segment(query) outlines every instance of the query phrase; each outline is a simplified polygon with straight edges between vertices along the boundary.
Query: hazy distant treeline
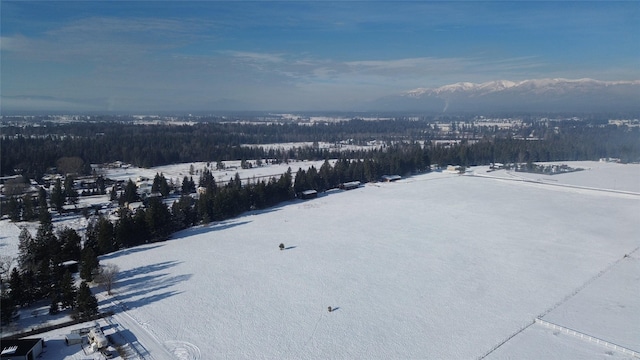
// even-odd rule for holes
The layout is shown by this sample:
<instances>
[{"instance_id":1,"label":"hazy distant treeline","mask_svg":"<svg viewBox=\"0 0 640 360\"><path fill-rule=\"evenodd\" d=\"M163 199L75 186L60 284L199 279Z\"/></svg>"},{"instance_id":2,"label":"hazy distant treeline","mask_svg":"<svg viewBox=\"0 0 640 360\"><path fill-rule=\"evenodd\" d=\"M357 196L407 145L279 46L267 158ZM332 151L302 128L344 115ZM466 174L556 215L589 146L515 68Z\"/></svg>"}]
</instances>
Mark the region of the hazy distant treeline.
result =
<instances>
[{"instance_id":1,"label":"hazy distant treeline","mask_svg":"<svg viewBox=\"0 0 640 360\"><path fill-rule=\"evenodd\" d=\"M638 128L608 126L581 121L530 122L511 129L501 129L454 122L451 131L443 132L431 122L402 120L381 121L353 121L316 125L276 124L204 123L180 126L160 125L139 125L119 123L80 123L52 125L45 127L7 127L3 128L1 171L3 176L20 173L29 178L38 179L62 157L80 157L86 164L122 161L143 167L150 167L175 163L268 158L277 160L338 158L365 159L374 156L365 151L343 151L313 147L284 150L280 149L240 146L244 144L264 144L290 142L336 142L348 140L354 144L363 144L375 140L390 144L398 141L426 143L432 163L444 165L449 164L472 165L486 164L490 162L596 160L602 157L616 157L626 161L638 161L640 157L640 135ZM462 142L453 146L428 145L435 139L455 139Z\"/></svg>"}]
</instances>

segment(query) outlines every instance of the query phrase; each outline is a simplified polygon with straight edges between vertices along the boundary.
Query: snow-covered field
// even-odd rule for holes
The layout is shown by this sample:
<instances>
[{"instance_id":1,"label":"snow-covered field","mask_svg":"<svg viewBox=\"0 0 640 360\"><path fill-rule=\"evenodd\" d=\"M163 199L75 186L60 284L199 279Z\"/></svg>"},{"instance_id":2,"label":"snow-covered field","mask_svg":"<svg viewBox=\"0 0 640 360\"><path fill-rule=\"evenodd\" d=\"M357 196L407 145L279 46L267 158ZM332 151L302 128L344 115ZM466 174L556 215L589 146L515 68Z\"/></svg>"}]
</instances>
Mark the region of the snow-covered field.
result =
<instances>
[{"instance_id":1,"label":"snow-covered field","mask_svg":"<svg viewBox=\"0 0 640 360\"><path fill-rule=\"evenodd\" d=\"M533 359L550 358L577 359L630 358L634 356L534 322L537 318L637 352L640 348L640 217L640 166L587 162L569 164L589 171L547 176L475 168L463 176L436 172L389 183L368 184L352 191L329 191L312 200L291 202L268 210L250 213L229 221L196 227L177 233L167 242L151 244L103 256L100 263L115 263L122 269L111 298L99 293L100 305L117 311L112 320L129 331L129 336L138 341L149 359L451 359ZM4 230L0 242L8 243ZM277 249L282 242L288 249Z\"/></svg>"},{"instance_id":2,"label":"snow-covered field","mask_svg":"<svg viewBox=\"0 0 640 360\"><path fill-rule=\"evenodd\" d=\"M289 163L271 164L264 166L256 166L255 161L251 161L253 167L248 169L243 169L240 167L241 161L224 161L226 168L223 170L216 170L216 162L203 162L185 163L148 168L127 167L101 170L105 176L115 180L127 180L131 179L134 181L139 177L145 177L152 180L156 174L163 174L168 181L172 181L176 184L180 184L185 176L190 177L197 183L202 170L206 168L212 173L217 182L226 182L234 178L235 174L238 173L242 180L254 181L254 179L268 181L268 177L276 177L276 180L290 168L294 173L300 168L305 169L315 166L317 170L321 167L324 161L290 161ZM193 166L193 174L189 173Z\"/></svg>"}]
</instances>

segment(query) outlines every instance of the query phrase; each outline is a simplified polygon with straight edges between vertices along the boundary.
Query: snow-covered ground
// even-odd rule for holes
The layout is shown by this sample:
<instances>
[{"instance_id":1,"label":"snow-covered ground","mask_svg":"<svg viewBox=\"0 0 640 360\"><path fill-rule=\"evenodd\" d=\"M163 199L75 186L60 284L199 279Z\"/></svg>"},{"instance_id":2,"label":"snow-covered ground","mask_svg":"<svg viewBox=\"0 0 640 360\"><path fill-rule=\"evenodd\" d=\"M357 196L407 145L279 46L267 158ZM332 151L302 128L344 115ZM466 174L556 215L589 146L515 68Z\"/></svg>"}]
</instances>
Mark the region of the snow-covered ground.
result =
<instances>
[{"instance_id":1,"label":"snow-covered ground","mask_svg":"<svg viewBox=\"0 0 640 360\"><path fill-rule=\"evenodd\" d=\"M268 181L268 177L276 177L276 180L290 168L294 173L300 168L305 169L315 166L317 170L321 167L324 161L290 161L289 163L271 164L263 166L256 166L255 161L251 161L253 167L248 169L243 169L240 167L241 161L224 161L226 169L222 170L216 170L216 162L203 162L185 163L148 168L126 167L100 170L105 176L114 180L131 180L135 181L139 177L145 177L152 180L156 174L163 174L168 181L172 181L176 184L180 184L185 176L192 177L197 184L201 171L207 168L212 174L217 182L225 182L233 179L237 172L242 180L263 180ZM194 171L190 172L192 166Z\"/></svg>"},{"instance_id":2,"label":"snow-covered ground","mask_svg":"<svg viewBox=\"0 0 640 360\"><path fill-rule=\"evenodd\" d=\"M533 322L537 318L636 351L640 350L640 224L640 166L589 162L569 165L590 170L561 175L545 176L474 168L464 176L437 172L404 179L397 182L368 184L352 191L329 191L312 200L292 202L227 221L188 229L174 235L170 241L138 247L103 256L100 263L117 263L121 271L112 298L99 293L100 305L118 312L111 320L123 327L150 359L317 359L409 359L448 358L529 359L552 358L575 359L633 358L629 355ZM3 221L2 243L8 243ZM277 249L282 242L288 249Z\"/></svg>"}]
</instances>

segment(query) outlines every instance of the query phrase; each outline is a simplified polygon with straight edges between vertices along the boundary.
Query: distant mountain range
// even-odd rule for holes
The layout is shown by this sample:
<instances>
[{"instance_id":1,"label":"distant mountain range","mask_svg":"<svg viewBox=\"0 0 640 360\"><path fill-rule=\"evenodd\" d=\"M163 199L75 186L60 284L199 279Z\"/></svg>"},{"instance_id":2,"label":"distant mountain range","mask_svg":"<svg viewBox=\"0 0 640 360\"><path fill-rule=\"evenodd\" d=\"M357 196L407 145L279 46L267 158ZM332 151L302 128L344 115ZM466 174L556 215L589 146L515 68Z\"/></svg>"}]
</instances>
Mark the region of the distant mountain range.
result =
<instances>
[{"instance_id":1,"label":"distant mountain range","mask_svg":"<svg viewBox=\"0 0 640 360\"><path fill-rule=\"evenodd\" d=\"M480 111L503 112L510 111L525 112L601 112L625 111L640 112L640 80L630 81L602 81L590 79L558 79L544 79L526 80L518 82L503 80L480 83L461 82L436 88L418 88L395 95L384 97L370 103L372 109L391 111L421 111L444 112Z\"/></svg>"}]
</instances>

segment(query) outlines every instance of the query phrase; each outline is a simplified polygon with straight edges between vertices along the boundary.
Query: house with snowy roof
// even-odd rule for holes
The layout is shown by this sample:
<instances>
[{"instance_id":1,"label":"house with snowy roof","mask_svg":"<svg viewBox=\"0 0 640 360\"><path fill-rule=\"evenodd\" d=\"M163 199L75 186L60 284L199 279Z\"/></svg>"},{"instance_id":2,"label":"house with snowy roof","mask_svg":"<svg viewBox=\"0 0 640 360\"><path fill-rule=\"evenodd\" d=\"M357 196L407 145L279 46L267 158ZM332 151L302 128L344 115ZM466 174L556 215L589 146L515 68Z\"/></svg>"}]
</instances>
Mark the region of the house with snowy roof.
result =
<instances>
[{"instance_id":1,"label":"house with snowy roof","mask_svg":"<svg viewBox=\"0 0 640 360\"><path fill-rule=\"evenodd\" d=\"M0 359L5 360L35 360L43 351L44 340L40 338L33 339L2 339L2 350L0 354Z\"/></svg>"}]
</instances>

